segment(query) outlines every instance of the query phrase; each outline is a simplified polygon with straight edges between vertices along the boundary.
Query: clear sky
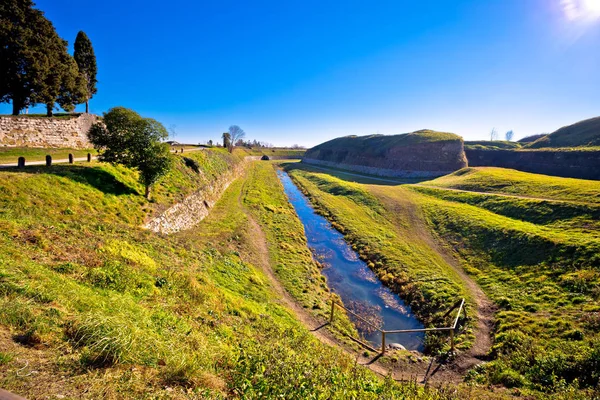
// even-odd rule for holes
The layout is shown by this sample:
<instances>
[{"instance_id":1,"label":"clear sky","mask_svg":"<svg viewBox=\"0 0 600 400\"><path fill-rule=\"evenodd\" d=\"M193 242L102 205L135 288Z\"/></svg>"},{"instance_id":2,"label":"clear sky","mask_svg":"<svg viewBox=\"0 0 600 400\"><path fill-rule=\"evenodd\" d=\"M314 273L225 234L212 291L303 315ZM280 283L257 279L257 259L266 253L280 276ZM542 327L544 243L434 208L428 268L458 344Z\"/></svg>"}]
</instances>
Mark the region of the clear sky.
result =
<instances>
[{"instance_id":1,"label":"clear sky","mask_svg":"<svg viewBox=\"0 0 600 400\"><path fill-rule=\"evenodd\" d=\"M99 114L118 104L129 107L176 130L175 140L194 143L218 139L231 123L241 126L250 138L282 145L298 144L311 146L334 137L355 134L397 134L427 128L458 133L468 140L486 139L494 126L501 134L513 128L516 138L556 129L579 120L600 115L600 0L504 0L280 1L243 1L37 0L37 4L71 46L78 31L83 29L93 42L98 62L98 93L90 102L91 111ZM1 105L0 112L10 113L10 106Z\"/></svg>"}]
</instances>

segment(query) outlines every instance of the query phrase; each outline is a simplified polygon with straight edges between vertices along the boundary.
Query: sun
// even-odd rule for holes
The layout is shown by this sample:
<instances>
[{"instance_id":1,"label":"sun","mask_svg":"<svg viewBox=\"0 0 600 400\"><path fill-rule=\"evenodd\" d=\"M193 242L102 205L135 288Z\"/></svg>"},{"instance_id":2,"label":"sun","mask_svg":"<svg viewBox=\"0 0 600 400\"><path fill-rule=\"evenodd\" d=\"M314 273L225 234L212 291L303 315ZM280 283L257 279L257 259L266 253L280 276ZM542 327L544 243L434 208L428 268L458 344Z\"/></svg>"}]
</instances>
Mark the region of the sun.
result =
<instances>
[{"instance_id":1,"label":"sun","mask_svg":"<svg viewBox=\"0 0 600 400\"><path fill-rule=\"evenodd\" d=\"M600 17L600 0L582 0L583 11L589 13L591 16Z\"/></svg>"},{"instance_id":2,"label":"sun","mask_svg":"<svg viewBox=\"0 0 600 400\"><path fill-rule=\"evenodd\" d=\"M574 21L577 20L583 20L592 21L600 18L600 0L561 0L561 3L564 13L568 20Z\"/></svg>"}]
</instances>

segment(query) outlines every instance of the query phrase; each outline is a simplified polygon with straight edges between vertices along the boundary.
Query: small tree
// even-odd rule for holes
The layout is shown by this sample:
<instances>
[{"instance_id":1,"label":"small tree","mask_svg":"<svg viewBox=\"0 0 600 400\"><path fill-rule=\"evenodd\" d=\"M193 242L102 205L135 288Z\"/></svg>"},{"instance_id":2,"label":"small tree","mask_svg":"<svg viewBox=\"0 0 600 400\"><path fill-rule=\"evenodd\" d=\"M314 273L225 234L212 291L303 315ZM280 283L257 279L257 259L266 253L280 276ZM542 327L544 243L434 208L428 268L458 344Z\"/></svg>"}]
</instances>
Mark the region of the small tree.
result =
<instances>
[{"instance_id":1,"label":"small tree","mask_svg":"<svg viewBox=\"0 0 600 400\"><path fill-rule=\"evenodd\" d=\"M506 132L505 137L507 141L512 141L514 134L513 130L510 130Z\"/></svg>"},{"instance_id":2,"label":"small tree","mask_svg":"<svg viewBox=\"0 0 600 400\"><path fill-rule=\"evenodd\" d=\"M245 133L243 129L236 125L233 125L229 127L230 142L229 147L229 152L233 152L233 146L239 142L245 137Z\"/></svg>"},{"instance_id":3,"label":"small tree","mask_svg":"<svg viewBox=\"0 0 600 400\"><path fill-rule=\"evenodd\" d=\"M99 160L113 164L119 164L139 170L139 181L145 186L145 197L149 199L151 186L155 183L170 170L172 162L168 144L163 142L169 136L166 128L159 122L150 118L144 118L132 110L122 107L114 107L104 114L103 123L97 123L92 126L88 134L89 140L99 152Z\"/></svg>"},{"instance_id":4,"label":"small tree","mask_svg":"<svg viewBox=\"0 0 600 400\"><path fill-rule=\"evenodd\" d=\"M498 134L496 128L493 128L490 133L490 140L492 141L497 140L498 136Z\"/></svg>"},{"instance_id":5,"label":"small tree","mask_svg":"<svg viewBox=\"0 0 600 400\"><path fill-rule=\"evenodd\" d=\"M87 92L87 96L85 100L87 114L89 111L89 101L97 91L96 85L97 81L96 77L97 71L96 57L90 40L84 32L80 31L77 35L74 45L74 57L79 69L79 71L86 83Z\"/></svg>"}]
</instances>

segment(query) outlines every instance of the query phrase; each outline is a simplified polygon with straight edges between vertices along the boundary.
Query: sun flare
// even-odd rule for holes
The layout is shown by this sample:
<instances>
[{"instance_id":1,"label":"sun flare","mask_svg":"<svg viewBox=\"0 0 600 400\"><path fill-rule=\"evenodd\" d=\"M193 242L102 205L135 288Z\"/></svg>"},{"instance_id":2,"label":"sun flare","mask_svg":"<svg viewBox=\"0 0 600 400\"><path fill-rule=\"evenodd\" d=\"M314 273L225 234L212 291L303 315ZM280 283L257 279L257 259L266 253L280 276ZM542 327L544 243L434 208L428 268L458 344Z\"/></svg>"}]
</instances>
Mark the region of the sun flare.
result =
<instances>
[{"instance_id":1,"label":"sun flare","mask_svg":"<svg viewBox=\"0 0 600 400\"><path fill-rule=\"evenodd\" d=\"M561 2L563 9L566 18L572 21L579 20L584 20L591 21L595 20L600 19L600 0L562 0Z\"/></svg>"}]
</instances>

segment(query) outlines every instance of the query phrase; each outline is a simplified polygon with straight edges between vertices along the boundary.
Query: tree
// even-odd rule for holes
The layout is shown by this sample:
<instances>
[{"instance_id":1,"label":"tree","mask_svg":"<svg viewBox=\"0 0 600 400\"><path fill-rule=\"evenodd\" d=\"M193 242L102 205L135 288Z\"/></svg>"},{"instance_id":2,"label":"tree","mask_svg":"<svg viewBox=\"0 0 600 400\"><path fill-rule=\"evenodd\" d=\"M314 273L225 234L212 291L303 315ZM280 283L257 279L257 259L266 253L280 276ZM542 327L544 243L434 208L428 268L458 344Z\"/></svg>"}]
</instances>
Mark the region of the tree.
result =
<instances>
[{"instance_id":1,"label":"tree","mask_svg":"<svg viewBox=\"0 0 600 400\"><path fill-rule=\"evenodd\" d=\"M223 147L226 148L230 148L231 138L231 136L229 132L226 132L222 134L223 143Z\"/></svg>"},{"instance_id":2,"label":"tree","mask_svg":"<svg viewBox=\"0 0 600 400\"><path fill-rule=\"evenodd\" d=\"M139 180L145 187L145 197L149 200L151 186L155 183L170 170L172 162L168 144L163 142L169 136L166 128L159 122L150 118L144 118L132 110L122 107L114 107L104 114L103 123L97 123L93 125L88 133L89 140L99 152L99 160L113 164L119 164L139 170Z\"/></svg>"},{"instance_id":3,"label":"tree","mask_svg":"<svg viewBox=\"0 0 600 400\"><path fill-rule=\"evenodd\" d=\"M58 96L56 101L62 109L68 112L72 112L75 109L75 105L84 102L88 95L86 82L82 74L79 73L78 67L73 57L67 54L67 56L63 64L63 75L61 80L61 84Z\"/></svg>"},{"instance_id":4,"label":"tree","mask_svg":"<svg viewBox=\"0 0 600 400\"><path fill-rule=\"evenodd\" d=\"M492 141L497 140L498 136L498 134L496 128L493 128L490 133L490 140Z\"/></svg>"},{"instance_id":5,"label":"tree","mask_svg":"<svg viewBox=\"0 0 600 400\"><path fill-rule=\"evenodd\" d=\"M512 141L514 134L513 130L510 130L506 132L505 137L507 141Z\"/></svg>"},{"instance_id":6,"label":"tree","mask_svg":"<svg viewBox=\"0 0 600 400\"><path fill-rule=\"evenodd\" d=\"M234 144L236 144L245 137L245 133L243 129L236 125L233 125L229 127L229 131L228 132L230 136L229 152L232 153Z\"/></svg>"},{"instance_id":7,"label":"tree","mask_svg":"<svg viewBox=\"0 0 600 400\"><path fill-rule=\"evenodd\" d=\"M97 81L96 77L97 71L96 57L90 40L86 34L82 31L78 32L74 45L74 57L79 69L79 71L86 83L87 91L87 96L85 100L87 114L89 111L89 101L97 91L96 85Z\"/></svg>"},{"instance_id":8,"label":"tree","mask_svg":"<svg viewBox=\"0 0 600 400\"><path fill-rule=\"evenodd\" d=\"M48 81L54 79L52 67L57 56L55 52L58 45L62 44L51 23L46 19L41 11L33 8L34 4L31 0L3 0L0 4L0 61L0 102L12 102L13 109L11 114L18 115L20 111L44 99L48 91Z\"/></svg>"}]
</instances>

